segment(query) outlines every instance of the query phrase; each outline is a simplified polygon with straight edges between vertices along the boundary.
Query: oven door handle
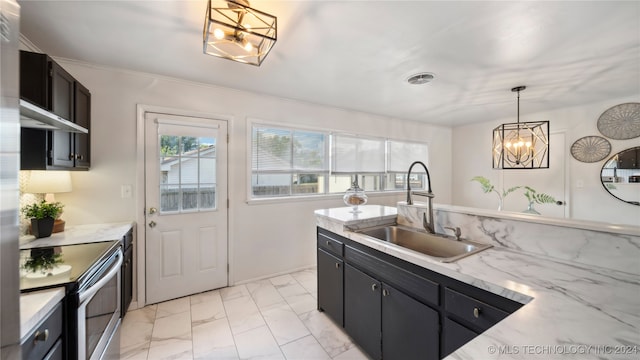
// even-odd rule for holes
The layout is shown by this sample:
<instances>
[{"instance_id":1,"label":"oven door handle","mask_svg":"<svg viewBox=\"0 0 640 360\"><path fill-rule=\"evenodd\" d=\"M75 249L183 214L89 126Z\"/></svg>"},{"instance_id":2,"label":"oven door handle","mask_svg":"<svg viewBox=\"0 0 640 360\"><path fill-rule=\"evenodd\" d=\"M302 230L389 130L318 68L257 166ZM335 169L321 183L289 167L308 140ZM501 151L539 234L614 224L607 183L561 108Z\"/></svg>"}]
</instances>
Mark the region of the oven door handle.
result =
<instances>
[{"instance_id":1,"label":"oven door handle","mask_svg":"<svg viewBox=\"0 0 640 360\"><path fill-rule=\"evenodd\" d=\"M110 281L113 276L119 271L123 261L123 255L121 250L118 250L116 263L112 267L110 271L93 285L80 293L79 296L79 303L85 302L85 300L89 299L102 288L103 285Z\"/></svg>"}]
</instances>

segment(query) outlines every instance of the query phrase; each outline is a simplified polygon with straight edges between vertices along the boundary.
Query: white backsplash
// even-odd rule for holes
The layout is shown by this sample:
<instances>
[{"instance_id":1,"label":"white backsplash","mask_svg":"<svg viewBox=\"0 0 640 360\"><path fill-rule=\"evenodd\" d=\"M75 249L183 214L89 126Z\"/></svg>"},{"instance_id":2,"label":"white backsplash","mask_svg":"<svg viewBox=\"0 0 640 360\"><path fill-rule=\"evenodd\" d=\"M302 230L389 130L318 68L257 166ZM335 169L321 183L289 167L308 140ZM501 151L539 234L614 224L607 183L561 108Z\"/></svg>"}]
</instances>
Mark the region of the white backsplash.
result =
<instances>
[{"instance_id":1,"label":"white backsplash","mask_svg":"<svg viewBox=\"0 0 640 360\"><path fill-rule=\"evenodd\" d=\"M474 241L574 262L636 274L640 274L640 236L636 235L637 229L609 232L605 230L594 230L595 226L588 228L578 228L572 221L555 220L546 222L544 217L537 223L534 215L529 215L502 213L495 215L485 212L470 213L462 208L439 206L434 206L435 229L437 233L452 233L443 227L459 227L462 232L462 237ZM399 224L418 228L422 228L422 215L427 208L426 204L407 205L403 202L398 202L397 208Z\"/></svg>"}]
</instances>

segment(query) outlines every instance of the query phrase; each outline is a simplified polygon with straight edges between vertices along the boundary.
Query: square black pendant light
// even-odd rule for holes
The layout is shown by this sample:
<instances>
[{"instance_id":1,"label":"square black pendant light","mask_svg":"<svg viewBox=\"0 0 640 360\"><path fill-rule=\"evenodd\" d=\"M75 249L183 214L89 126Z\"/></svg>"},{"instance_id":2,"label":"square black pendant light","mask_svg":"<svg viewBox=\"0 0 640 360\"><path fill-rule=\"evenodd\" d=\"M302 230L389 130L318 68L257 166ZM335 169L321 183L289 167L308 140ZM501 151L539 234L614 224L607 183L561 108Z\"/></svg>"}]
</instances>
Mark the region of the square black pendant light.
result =
<instances>
[{"instance_id":1,"label":"square black pendant light","mask_svg":"<svg viewBox=\"0 0 640 360\"><path fill-rule=\"evenodd\" d=\"M494 169L532 169L549 168L549 121L525 122L519 122L519 110L520 92L526 88L525 86L519 86L511 90L518 93L517 123L508 123L500 125L493 130L493 136L492 163Z\"/></svg>"}]
</instances>

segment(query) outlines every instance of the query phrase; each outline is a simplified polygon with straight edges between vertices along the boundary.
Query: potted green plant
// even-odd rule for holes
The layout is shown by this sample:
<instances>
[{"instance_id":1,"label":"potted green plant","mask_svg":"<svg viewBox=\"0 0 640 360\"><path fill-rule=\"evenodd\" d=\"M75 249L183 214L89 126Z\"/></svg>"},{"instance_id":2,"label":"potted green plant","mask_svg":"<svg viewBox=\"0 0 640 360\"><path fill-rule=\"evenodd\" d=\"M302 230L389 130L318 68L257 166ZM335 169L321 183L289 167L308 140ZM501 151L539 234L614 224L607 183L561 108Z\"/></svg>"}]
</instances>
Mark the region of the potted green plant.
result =
<instances>
[{"instance_id":1,"label":"potted green plant","mask_svg":"<svg viewBox=\"0 0 640 360\"><path fill-rule=\"evenodd\" d=\"M544 193L539 193L534 189L528 186L524 186L525 190L526 190L524 194L529 202L528 208L522 212L541 215L538 211L536 211L534 207L534 203L541 204L552 203L556 203L556 199L552 196Z\"/></svg>"},{"instance_id":2,"label":"potted green plant","mask_svg":"<svg viewBox=\"0 0 640 360\"><path fill-rule=\"evenodd\" d=\"M471 181L475 181L479 183L482 187L484 193L494 192L498 195L499 201L498 210L501 211L503 206L503 201L506 196L512 192L520 188L522 186L517 186L504 190L500 193L495 187L495 186L491 184L490 180L484 177L480 176L476 176L471 179Z\"/></svg>"},{"instance_id":3,"label":"potted green plant","mask_svg":"<svg viewBox=\"0 0 640 360\"><path fill-rule=\"evenodd\" d=\"M55 219L62 214L64 205L59 202L48 203L44 199L40 202L24 206L21 210L25 217L31 219L31 233L37 238L41 238L50 236L52 232Z\"/></svg>"}]
</instances>

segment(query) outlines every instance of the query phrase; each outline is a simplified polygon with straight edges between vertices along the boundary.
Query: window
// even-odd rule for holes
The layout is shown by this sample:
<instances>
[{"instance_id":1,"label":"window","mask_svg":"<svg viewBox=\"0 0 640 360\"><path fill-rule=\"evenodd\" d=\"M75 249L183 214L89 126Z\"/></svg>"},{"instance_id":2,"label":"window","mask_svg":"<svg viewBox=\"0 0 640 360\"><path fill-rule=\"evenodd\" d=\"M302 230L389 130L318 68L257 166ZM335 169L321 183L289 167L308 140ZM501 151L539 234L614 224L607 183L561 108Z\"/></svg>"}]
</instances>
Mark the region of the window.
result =
<instances>
[{"instance_id":1,"label":"window","mask_svg":"<svg viewBox=\"0 0 640 360\"><path fill-rule=\"evenodd\" d=\"M327 147L327 133L257 126L252 128L252 148L251 152L252 160L252 194L254 198L320 194L324 194L324 180L328 174Z\"/></svg>"},{"instance_id":2,"label":"window","mask_svg":"<svg viewBox=\"0 0 640 360\"><path fill-rule=\"evenodd\" d=\"M406 189L406 178L407 172L412 163L417 159L428 159L428 149L426 144L413 142L405 142L393 140L387 140L387 185L386 190L399 190ZM421 166L417 166L412 169L412 173L410 181L412 189L425 189L425 171ZM427 165L427 161L422 161Z\"/></svg>"},{"instance_id":3,"label":"window","mask_svg":"<svg viewBox=\"0 0 640 360\"><path fill-rule=\"evenodd\" d=\"M216 161L215 138L169 135L160 134L160 175L161 213L170 212L184 212L215 209Z\"/></svg>"},{"instance_id":4,"label":"window","mask_svg":"<svg viewBox=\"0 0 640 360\"><path fill-rule=\"evenodd\" d=\"M412 161L419 160L427 163L428 153L426 144L329 132L304 130L275 126L253 124L252 129L251 156L251 195L252 199L342 193L349 188L356 177L360 187L369 192L400 191L406 189L406 173ZM424 189L424 168L414 167L411 178L411 189Z\"/></svg>"}]
</instances>

